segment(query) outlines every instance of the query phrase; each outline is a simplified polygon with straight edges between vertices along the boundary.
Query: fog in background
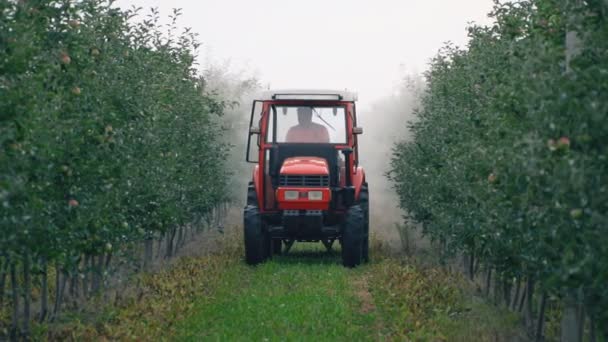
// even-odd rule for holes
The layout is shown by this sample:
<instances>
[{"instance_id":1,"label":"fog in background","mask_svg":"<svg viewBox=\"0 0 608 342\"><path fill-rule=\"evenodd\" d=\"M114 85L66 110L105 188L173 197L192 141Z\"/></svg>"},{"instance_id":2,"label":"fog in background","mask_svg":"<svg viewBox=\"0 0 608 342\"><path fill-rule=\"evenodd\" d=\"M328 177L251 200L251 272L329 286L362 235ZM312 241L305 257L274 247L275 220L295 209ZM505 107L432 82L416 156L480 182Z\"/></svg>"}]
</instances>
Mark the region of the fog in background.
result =
<instances>
[{"instance_id":1,"label":"fog in background","mask_svg":"<svg viewBox=\"0 0 608 342\"><path fill-rule=\"evenodd\" d=\"M270 88L316 88L347 89L359 92L358 115L364 133L360 140L360 157L369 180L373 230L392 241L399 239L394 227L402 219L396 196L385 176L394 142L408 138L406 122L413 118L412 112L418 102L417 94L423 89L422 73L426 70L427 64L446 41L462 46L467 43L466 28L472 22L483 25L492 22L486 15L492 10L493 0L409 0L331 0L283 1L277 0L118 0L117 5L123 8L142 7L141 15L149 13L148 7L157 7L164 23L174 8L182 8L182 16L178 21L180 28L189 27L198 34L202 45L198 60L202 73L208 81L209 88L240 103L229 108L224 119L227 140L235 145L230 162L235 173L233 188L237 200L244 198L251 167L244 162L244 146L246 142L250 103L256 92Z\"/></svg>"}]
</instances>

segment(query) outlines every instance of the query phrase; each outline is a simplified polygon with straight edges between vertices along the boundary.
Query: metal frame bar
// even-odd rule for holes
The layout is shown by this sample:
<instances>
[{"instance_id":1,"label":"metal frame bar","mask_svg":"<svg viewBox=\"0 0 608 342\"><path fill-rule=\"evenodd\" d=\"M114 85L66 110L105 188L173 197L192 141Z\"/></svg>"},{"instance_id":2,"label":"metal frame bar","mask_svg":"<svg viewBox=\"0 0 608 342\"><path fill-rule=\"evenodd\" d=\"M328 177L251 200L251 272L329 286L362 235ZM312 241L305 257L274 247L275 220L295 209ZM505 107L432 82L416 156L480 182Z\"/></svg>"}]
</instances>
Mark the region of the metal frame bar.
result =
<instances>
[{"instance_id":1,"label":"metal frame bar","mask_svg":"<svg viewBox=\"0 0 608 342\"><path fill-rule=\"evenodd\" d=\"M249 133L246 152L246 162L251 163L255 163L256 165L259 161L260 160L252 161L250 158L251 138L254 133ZM255 113L256 103L259 102L263 102L259 100L254 100L252 106L250 120L248 130L252 127L253 120ZM259 137L257 142L259 148L259 142ZM260 136L261 132L259 135L258 133L258 137ZM261 131L261 126L260 129Z\"/></svg>"},{"instance_id":2,"label":"metal frame bar","mask_svg":"<svg viewBox=\"0 0 608 342\"><path fill-rule=\"evenodd\" d=\"M326 94L316 93L275 93L270 97L274 100L300 100L323 101L342 101L344 97L340 94L324 93ZM304 98L280 99L276 97L279 96L295 96L299 97L312 96L336 96L336 98L334 99L308 99Z\"/></svg>"}]
</instances>

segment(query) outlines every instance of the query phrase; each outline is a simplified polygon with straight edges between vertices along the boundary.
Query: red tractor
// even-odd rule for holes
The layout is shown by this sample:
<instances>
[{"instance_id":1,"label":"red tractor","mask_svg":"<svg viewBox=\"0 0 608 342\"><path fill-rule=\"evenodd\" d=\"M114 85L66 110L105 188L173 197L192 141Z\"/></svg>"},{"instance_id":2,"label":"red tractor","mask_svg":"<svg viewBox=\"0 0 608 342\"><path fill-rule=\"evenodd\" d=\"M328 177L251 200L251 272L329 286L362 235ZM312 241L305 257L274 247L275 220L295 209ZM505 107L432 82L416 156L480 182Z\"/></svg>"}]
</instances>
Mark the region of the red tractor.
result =
<instances>
[{"instance_id":1,"label":"red tractor","mask_svg":"<svg viewBox=\"0 0 608 342\"><path fill-rule=\"evenodd\" d=\"M287 253L295 241L306 242L322 242L329 251L336 240L340 241L343 266L354 267L369 260L369 222L368 187L364 171L359 162L357 138L363 129L357 126L356 107L356 94L344 91L286 90L266 92L260 99L253 102L250 124L246 160L255 164L252 180L248 185L247 203L244 209L244 230L246 262L253 265L263 262L274 254Z\"/></svg>"}]
</instances>

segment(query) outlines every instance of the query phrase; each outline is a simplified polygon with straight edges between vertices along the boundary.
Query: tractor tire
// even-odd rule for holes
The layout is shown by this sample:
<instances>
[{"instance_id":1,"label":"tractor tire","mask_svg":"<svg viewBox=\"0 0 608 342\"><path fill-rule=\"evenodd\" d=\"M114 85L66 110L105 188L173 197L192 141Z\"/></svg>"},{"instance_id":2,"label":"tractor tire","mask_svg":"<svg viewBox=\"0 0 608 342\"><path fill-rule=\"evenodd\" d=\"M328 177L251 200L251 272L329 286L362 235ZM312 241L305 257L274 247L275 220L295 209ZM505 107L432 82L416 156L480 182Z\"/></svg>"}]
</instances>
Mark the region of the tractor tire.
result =
<instances>
[{"instance_id":1,"label":"tractor tire","mask_svg":"<svg viewBox=\"0 0 608 342\"><path fill-rule=\"evenodd\" d=\"M363 237L362 256L363 262L368 263L370 259L369 256L369 199L368 186L366 182L362 187L360 192L359 203L363 210L364 218L364 232Z\"/></svg>"},{"instance_id":2,"label":"tractor tire","mask_svg":"<svg viewBox=\"0 0 608 342\"><path fill-rule=\"evenodd\" d=\"M269 255L269 239L264 229L261 217L257 206L249 205L244 208L244 229L245 251L245 255L246 263L250 265L256 265L265 261Z\"/></svg>"},{"instance_id":3,"label":"tractor tire","mask_svg":"<svg viewBox=\"0 0 608 342\"><path fill-rule=\"evenodd\" d=\"M275 255L281 255L282 253L282 247L283 243L281 239L273 239L271 242L272 250L272 254Z\"/></svg>"},{"instance_id":4,"label":"tractor tire","mask_svg":"<svg viewBox=\"0 0 608 342\"><path fill-rule=\"evenodd\" d=\"M350 207L346 214L342 236L342 262L345 267L351 268L360 265L362 260L362 252L364 236L365 222L363 210L360 205L355 205Z\"/></svg>"},{"instance_id":5,"label":"tractor tire","mask_svg":"<svg viewBox=\"0 0 608 342\"><path fill-rule=\"evenodd\" d=\"M249 205L258 206L257 194L255 188L254 184L253 182L249 182L248 185L247 196L247 200L246 205L249 206Z\"/></svg>"}]
</instances>

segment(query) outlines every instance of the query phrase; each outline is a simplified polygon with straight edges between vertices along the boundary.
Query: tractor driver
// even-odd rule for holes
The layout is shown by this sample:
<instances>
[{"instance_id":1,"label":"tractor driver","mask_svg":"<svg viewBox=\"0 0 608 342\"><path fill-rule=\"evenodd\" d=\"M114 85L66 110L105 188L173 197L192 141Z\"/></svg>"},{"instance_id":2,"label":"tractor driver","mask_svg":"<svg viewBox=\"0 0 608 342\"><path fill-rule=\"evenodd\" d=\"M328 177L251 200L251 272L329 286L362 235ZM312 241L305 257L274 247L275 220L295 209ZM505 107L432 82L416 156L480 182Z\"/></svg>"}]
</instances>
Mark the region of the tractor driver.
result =
<instances>
[{"instance_id":1,"label":"tractor driver","mask_svg":"<svg viewBox=\"0 0 608 342\"><path fill-rule=\"evenodd\" d=\"M291 143L330 143L329 132L325 126L312 122L312 107L298 107L297 110L298 120L298 124L289 129L286 138L286 142Z\"/></svg>"}]
</instances>

